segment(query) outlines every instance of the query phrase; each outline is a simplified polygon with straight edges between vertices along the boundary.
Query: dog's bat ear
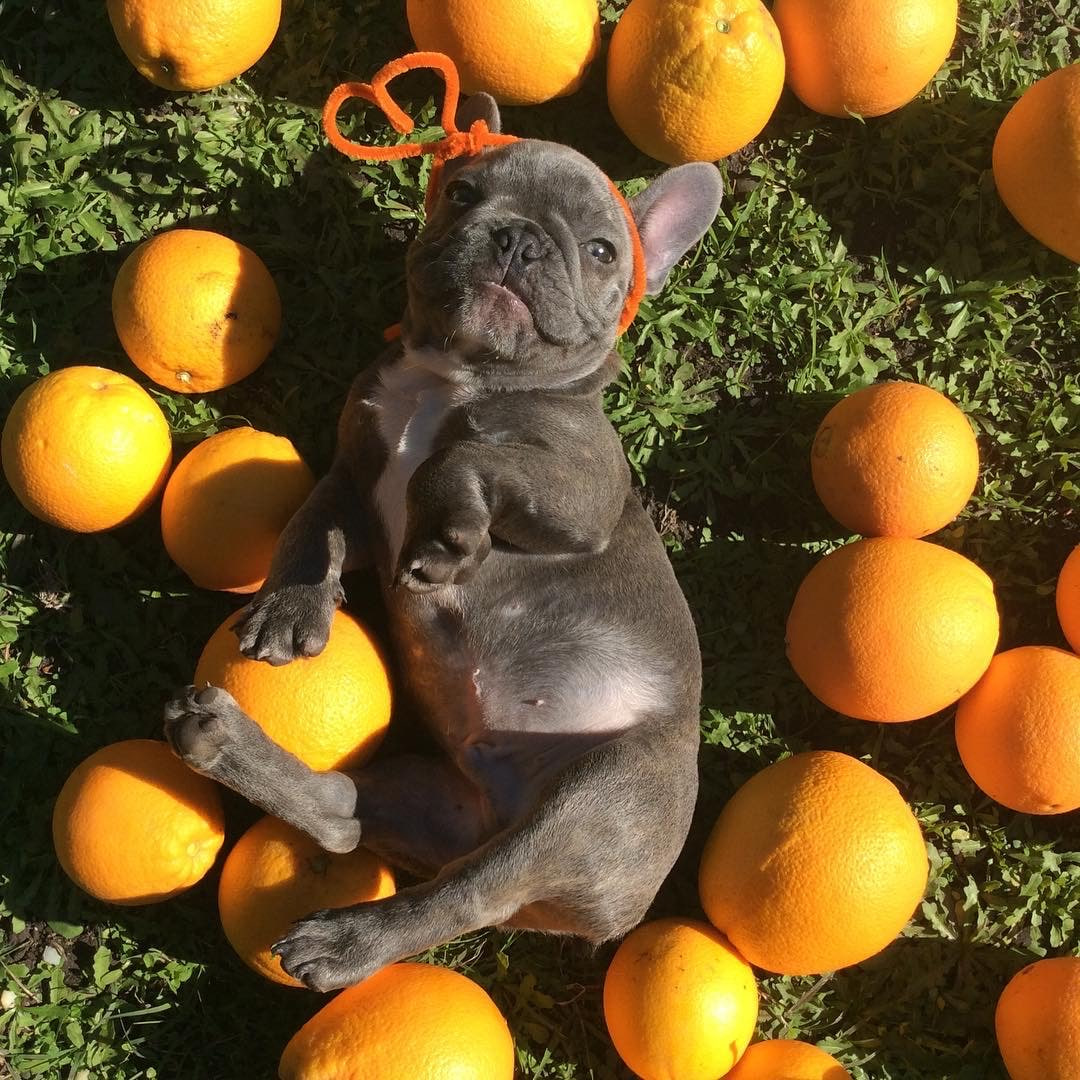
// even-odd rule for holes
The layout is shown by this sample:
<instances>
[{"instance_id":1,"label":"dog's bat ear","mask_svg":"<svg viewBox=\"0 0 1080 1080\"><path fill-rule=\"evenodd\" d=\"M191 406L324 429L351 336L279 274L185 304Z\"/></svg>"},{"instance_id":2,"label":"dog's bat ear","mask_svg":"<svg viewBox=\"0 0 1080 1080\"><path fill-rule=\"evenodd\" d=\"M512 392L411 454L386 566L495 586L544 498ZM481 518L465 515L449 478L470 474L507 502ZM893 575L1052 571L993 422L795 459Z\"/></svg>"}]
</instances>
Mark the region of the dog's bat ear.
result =
<instances>
[{"instance_id":1,"label":"dog's bat ear","mask_svg":"<svg viewBox=\"0 0 1080 1080\"><path fill-rule=\"evenodd\" d=\"M479 92L463 100L457 110L455 121L460 131L467 131L476 120L482 120L486 122L488 129L493 133L498 135L501 131L501 120L498 106L494 98L487 93Z\"/></svg>"},{"instance_id":2,"label":"dog's bat ear","mask_svg":"<svg viewBox=\"0 0 1080 1080\"><path fill-rule=\"evenodd\" d=\"M485 121L491 134L500 134L500 115L498 106L494 98L484 92L478 92L461 101L456 112L455 121L458 131L467 132L477 120ZM430 188L427 197L428 207L433 206L438 194L457 170L472 158L465 156L454 156L445 161L440 169L433 171L432 178L436 185Z\"/></svg>"},{"instance_id":3,"label":"dog's bat ear","mask_svg":"<svg viewBox=\"0 0 1080 1080\"><path fill-rule=\"evenodd\" d=\"M641 192L627 200L639 232L645 256L646 280L646 294L655 294L662 288L672 267L687 250L698 242L711 225L719 209L723 191L721 175L714 165L703 162L694 162L667 170Z\"/></svg>"}]
</instances>

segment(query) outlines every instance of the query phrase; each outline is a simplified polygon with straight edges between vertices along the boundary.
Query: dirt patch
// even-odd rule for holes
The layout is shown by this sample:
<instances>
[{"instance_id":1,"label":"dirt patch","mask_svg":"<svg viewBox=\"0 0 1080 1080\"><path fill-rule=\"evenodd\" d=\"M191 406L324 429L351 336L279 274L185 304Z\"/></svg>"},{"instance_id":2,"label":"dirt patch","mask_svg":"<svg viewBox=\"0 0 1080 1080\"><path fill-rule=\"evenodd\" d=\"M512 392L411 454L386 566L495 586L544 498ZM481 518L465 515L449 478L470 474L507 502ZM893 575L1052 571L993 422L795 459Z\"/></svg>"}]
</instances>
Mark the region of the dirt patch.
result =
<instances>
[{"instance_id":1,"label":"dirt patch","mask_svg":"<svg viewBox=\"0 0 1080 1080\"><path fill-rule=\"evenodd\" d=\"M23 930L7 937L5 944L6 961L10 963L21 963L32 969L41 964L46 948L51 946L61 957L65 985L71 988L79 987L85 981L82 972L90 969L90 962L100 940L96 928L87 928L75 938L68 939L52 930L45 922L29 923Z\"/></svg>"},{"instance_id":2,"label":"dirt patch","mask_svg":"<svg viewBox=\"0 0 1080 1080\"><path fill-rule=\"evenodd\" d=\"M658 498L654 489L649 486L639 491L639 496L657 531L662 538L672 537L681 544L687 543L697 535L698 528L691 522L683 519L675 508L668 502Z\"/></svg>"}]
</instances>

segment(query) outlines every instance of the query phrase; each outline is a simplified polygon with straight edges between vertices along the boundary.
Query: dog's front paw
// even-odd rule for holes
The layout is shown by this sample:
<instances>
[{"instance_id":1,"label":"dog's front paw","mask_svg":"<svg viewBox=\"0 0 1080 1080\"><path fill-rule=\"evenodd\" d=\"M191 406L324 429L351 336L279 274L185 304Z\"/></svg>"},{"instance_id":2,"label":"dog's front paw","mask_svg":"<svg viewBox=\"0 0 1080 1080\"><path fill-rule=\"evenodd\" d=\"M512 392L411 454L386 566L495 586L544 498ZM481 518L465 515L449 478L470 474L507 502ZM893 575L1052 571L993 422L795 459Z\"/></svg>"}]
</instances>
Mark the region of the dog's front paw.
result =
<instances>
[{"instance_id":1,"label":"dog's front paw","mask_svg":"<svg viewBox=\"0 0 1080 1080\"><path fill-rule=\"evenodd\" d=\"M271 952L280 958L283 969L310 989L322 992L340 989L358 983L390 961L380 962L366 947L370 943L364 940L364 905L357 908L318 911L294 924L286 935L272 946Z\"/></svg>"},{"instance_id":2,"label":"dog's front paw","mask_svg":"<svg viewBox=\"0 0 1080 1080\"><path fill-rule=\"evenodd\" d=\"M250 659L261 660L276 666L287 663L297 658L315 656L322 652L327 642L334 614L343 597L340 585L288 585L259 595L243 609L232 627L238 638L241 653Z\"/></svg>"},{"instance_id":3,"label":"dog's front paw","mask_svg":"<svg viewBox=\"0 0 1080 1080\"><path fill-rule=\"evenodd\" d=\"M178 693L164 708L164 727L165 737L176 754L195 771L212 774L225 752L241 735L240 728L254 723L240 708L231 694L221 688L208 686L198 689L194 686L188 686Z\"/></svg>"},{"instance_id":4,"label":"dog's front paw","mask_svg":"<svg viewBox=\"0 0 1080 1080\"><path fill-rule=\"evenodd\" d=\"M421 535L404 549L398 572L398 583L414 592L425 592L450 584L465 584L473 577L490 552L491 542L487 521L463 520L445 524L433 533L426 536Z\"/></svg>"}]
</instances>

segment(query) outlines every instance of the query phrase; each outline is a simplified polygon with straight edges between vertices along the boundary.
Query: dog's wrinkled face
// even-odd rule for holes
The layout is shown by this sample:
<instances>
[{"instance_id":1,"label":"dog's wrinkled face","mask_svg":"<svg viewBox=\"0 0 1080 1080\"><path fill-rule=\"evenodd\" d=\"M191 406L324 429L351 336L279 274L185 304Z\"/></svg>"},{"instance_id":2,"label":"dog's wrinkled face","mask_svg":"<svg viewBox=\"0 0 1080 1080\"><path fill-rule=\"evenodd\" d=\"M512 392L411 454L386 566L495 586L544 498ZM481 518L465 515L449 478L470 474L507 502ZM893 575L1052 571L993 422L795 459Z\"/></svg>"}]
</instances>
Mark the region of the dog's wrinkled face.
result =
<instances>
[{"instance_id":1,"label":"dog's wrinkled face","mask_svg":"<svg viewBox=\"0 0 1080 1080\"><path fill-rule=\"evenodd\" d=\"M560 385L596 370L611 352L634 270L630 226L605 174L582 154L561 144L528 139L447 163L426 225L407 257L408 305L403 325L408 344L454 351L466 367L490 385ZM648 292L656 292L679 257L705 233L720 207L720 175L712 164L696 163L669 170L629 201L644 251ZM493 131L498 131L498 109L487 95L476 95L467 105L474 115L484 115Z\"/></svg>"},{"instance_id":2,"label":"dog's wrinkled face","mask_svg":"<svg viewBox=\"0 0 1080 1080\"><path fill-rule=\"evenodd\" d=\"M576 151L556 144L525 140L449 166L427 227L410 250L408 261L410 333L431 345L450 346L475 362L527 370L555 378L574 375L610 349L632 276L633 256L628 222L599 169Z\"/></svg>"}]
</instances>

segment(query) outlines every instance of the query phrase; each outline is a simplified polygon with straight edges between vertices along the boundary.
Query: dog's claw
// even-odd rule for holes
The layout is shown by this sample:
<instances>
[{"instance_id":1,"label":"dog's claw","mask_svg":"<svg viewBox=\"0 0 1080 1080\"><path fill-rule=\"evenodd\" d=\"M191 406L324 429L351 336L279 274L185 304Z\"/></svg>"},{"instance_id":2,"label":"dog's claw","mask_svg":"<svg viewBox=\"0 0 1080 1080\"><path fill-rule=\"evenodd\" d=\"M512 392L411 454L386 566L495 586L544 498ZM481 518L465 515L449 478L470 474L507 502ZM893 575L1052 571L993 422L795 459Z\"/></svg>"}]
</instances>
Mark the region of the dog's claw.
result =
<instances>
[{"instance_id":1,"label":"dog's claw","mask_svg":"<svg viewBox=\"0 0 1080 1080\"><path fill-rule=\"evenodd\" d=\"M271 952L279 958L286 973L297 979L310 989L322 992L341 989L361 981L376 969L355 960L355 952L360 943L357 938L351 911L326 910L316 912L294 924L286 935L272 945Z\"/></svg>"}]
</instances>

